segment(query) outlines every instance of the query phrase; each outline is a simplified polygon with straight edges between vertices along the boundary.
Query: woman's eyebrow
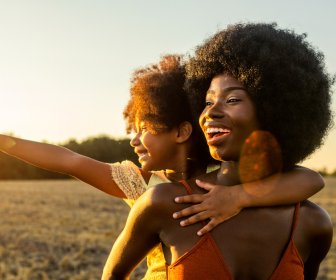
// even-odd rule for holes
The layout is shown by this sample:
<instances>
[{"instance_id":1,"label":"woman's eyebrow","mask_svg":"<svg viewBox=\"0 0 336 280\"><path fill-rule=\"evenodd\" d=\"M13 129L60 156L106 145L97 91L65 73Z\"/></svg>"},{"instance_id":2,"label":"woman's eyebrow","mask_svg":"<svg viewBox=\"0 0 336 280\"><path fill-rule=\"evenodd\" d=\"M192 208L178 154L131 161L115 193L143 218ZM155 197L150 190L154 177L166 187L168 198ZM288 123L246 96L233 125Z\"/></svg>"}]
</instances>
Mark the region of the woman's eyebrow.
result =
<instances>
[{"instance_id":1,"label":"woman's eyebrow","mask_svg":"<svg viewBox=\"0 0 336 280\"><path fill-rule=\"evenodd\" d=\"M246 88L242 87L226 87L228 88L221 89L220 92L226 93L236 90L240 90L247 91ZM209 90L205 93L208 95L214 95L215 93L215 91L213 90Z\"/></svg>"},{"instance_id":2,"label":"woman's eyebrow","mask_svg":"<svg viewBox=\"0 0 336 280\"><path fill-rule=\"evenodd\" d=\"M220 90L223 92L229 92L235 90L241 90L246 91L246 88L242 87L227 87L227 88Z\"/></svg>"}]
</instances>

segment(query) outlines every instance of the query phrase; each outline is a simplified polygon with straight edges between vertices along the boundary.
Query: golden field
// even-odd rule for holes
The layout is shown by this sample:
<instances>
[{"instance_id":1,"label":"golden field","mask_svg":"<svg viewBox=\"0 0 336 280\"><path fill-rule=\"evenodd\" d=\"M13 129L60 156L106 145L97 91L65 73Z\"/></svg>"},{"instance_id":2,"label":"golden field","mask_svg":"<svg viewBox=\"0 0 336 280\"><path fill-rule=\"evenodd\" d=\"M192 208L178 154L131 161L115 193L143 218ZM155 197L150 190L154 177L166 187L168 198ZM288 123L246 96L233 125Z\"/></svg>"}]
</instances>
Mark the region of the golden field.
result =
<instances>
[{"instance_id":1,"label":"golden field","mask_svg":"<svg viewBox=\"0 0 336 280\"><path fill-rule=\"evenodd\" d=\"M92 280L100 279L101 274L105 260L114 241L122 229L129 207L123 202L107 195L83 183L72 180L44 180L42 181L0 181L0 280L7 280ZM326 178L326 186L324 190L311 199L324 207L336 222L336 178ZM334 240L333 245L327 257L321 266L319 279L336 279L336 240ZM135 279L139 279L144 266L131 277Z\"/></svg>"}]
</instances>

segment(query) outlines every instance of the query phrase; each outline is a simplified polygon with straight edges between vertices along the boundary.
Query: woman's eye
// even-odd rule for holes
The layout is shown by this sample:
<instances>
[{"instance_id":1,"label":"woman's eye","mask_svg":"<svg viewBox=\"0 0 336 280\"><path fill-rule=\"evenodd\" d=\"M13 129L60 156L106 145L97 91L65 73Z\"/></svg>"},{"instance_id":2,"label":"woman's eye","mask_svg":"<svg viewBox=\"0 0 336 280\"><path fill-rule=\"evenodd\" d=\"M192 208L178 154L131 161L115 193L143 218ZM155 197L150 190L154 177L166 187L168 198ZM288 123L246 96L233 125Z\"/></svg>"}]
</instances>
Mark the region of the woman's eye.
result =
<instances>
[{"instance_id":1,"label":"woman's eye","mask_svg":"<svg viewBox=\"0 0 336 280\"><path fill-rule=\"evenodd\" d=\"M213 103L210 101L206 101L205 104L206 107L211 106Z\"/></svg>"},{"instance_id":2,"label":"woman's eye","mask_svg":"<svg viewBox=\"0 0 336 280\"><path fill-rule=\"evenodd\" d=\"M240 99L236 98L229 98L227 101L227 103L235 103L241 101Z\"/></svg>"}]
</instances>

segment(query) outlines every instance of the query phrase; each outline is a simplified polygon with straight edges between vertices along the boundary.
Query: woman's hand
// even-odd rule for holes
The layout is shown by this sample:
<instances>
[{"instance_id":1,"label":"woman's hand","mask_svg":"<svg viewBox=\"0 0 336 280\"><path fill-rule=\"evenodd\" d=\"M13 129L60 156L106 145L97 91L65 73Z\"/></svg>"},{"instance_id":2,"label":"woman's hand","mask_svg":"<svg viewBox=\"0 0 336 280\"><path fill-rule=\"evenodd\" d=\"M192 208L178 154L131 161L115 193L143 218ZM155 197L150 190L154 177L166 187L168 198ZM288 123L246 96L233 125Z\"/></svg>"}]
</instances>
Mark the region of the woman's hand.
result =
<instances>
[{"instance_id":1,"label":"woman's hand","mask_svg":"<svg viewBox=\"0 0 336 280\"><path fill-rule=\"evenodd\" d=\"M196 204L173 214L173 218L177 219L180 218L192 215L192 216L180 222L180 226L187 226L207 219L211 220L200 230L196 233L200 236L210 231L219 224L238 214L243 207L240 199L243 192L241 185L227 187L220 185L216 185L196 180L196 184L200 187L208 191L206 194L194 194L174 198L176 203L192 203Z\"/></svg>"}]
</instances>

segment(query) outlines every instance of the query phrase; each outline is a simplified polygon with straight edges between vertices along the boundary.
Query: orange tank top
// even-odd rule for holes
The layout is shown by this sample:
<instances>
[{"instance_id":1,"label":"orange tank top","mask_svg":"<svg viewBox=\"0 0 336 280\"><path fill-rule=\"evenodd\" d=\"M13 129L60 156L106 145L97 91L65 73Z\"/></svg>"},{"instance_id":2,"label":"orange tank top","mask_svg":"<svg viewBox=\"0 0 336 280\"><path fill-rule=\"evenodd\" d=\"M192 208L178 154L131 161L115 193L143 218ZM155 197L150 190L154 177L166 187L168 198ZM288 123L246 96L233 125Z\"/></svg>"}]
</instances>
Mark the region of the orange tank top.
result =
<instances>
[{"instance_id":1,"label":"orange tank top","mask_svg":"<svg viewBox=\"0 0 336 280\"><path fill-rule=\"evenodd\" d=\"M200 239L192 249L179 258L172 264L166 266L167 278L176 280L181 279L196 280L194 279L211 280L217 279L226 280L234 280L228 268L220 251L210 233L207 233ZM304 280L304 265L302 260L294 243L293 238L298 219L300 205L296 204L290 238L288 245L277 267L274 271L269 279L272 280ZM193 194L189 185L184 181L181 182L189 194Z\"/></svg>"}]
</instances>

